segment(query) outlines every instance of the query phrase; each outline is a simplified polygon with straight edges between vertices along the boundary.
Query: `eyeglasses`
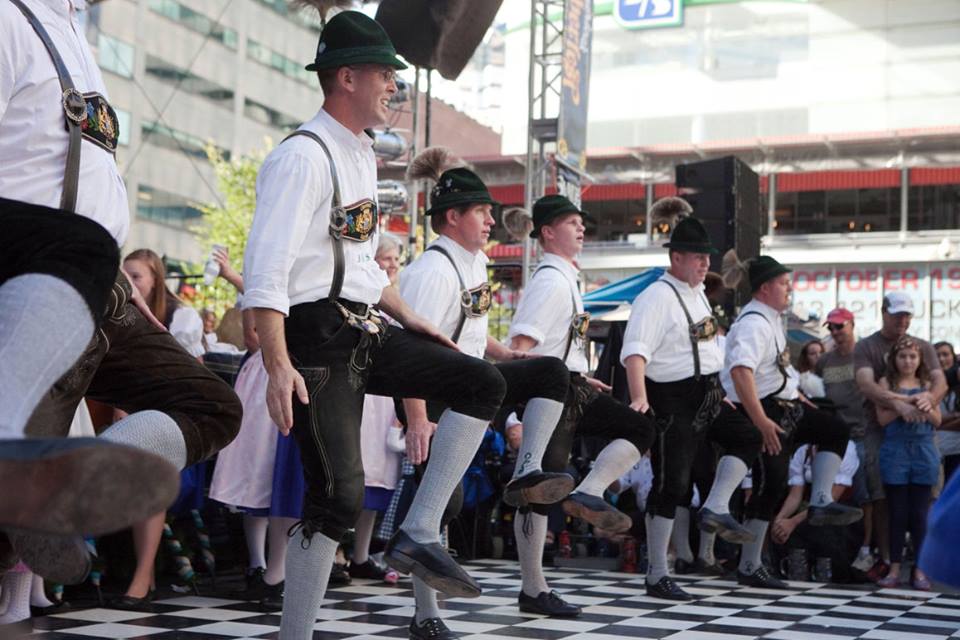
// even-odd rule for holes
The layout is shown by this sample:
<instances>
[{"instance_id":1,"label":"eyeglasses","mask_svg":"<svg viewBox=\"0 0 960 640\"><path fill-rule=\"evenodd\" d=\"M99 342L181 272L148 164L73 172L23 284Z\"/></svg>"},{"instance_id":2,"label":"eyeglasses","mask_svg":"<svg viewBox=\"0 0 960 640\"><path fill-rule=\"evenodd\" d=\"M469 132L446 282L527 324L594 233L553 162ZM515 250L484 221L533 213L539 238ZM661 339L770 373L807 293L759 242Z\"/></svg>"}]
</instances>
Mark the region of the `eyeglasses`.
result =
<instances>
[{"instance_id":1,"label":"eyeglasses","mask_svg":"<svg viewBox=\"0 0 960 640\"><path fill-rule=\"evenodd\" d=\"M829 331L838 331L842 330L845 326L846 322L840 323L827 323L827 327Z\"/></svg>"},{"instance_id":2,"label":"eyeglasses","mask_svg":"<svg viewBox=\"0 0 960 640\"><path fill-rule=\"evenodd\" d=\"M387 83L396 82L398 77L396 71L391 68L378 68L374 66L348 66L348 68L356 70L367 70L379 74L382 80Z\"/></svg>"}]
</instances>

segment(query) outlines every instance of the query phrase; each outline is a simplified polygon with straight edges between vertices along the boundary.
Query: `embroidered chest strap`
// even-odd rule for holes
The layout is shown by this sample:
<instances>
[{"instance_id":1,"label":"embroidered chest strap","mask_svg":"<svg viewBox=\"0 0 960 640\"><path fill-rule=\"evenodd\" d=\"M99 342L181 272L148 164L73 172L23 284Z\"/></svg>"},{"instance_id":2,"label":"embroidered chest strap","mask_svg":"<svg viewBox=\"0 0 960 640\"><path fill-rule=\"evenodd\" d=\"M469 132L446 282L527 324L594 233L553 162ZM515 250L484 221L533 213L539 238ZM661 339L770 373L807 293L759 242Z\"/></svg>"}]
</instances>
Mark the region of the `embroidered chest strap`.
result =
<instances>
[{"instance_id":1,"label":"embroidered chest strap","mask_svg":"<svg viewBox=\"0 0 960 640\"><path fill-rule=\"evenodd\" d=\"M47 32L35 15L21 0L10 0L20 10L37 34L50 56L56 71L62 91L61 104L64 111L69 138L60 208L71 212L75 212L78 187L81 147L81 126L87 115L87 106L84 97L75 87L63 60Z\"/></svg>"},{"instance_id":2,"label":"embroidered chest strap","mask_svg":"<svg viewBox=\"0 0 960 640\"><path fill-rule=\"evenodd\" d=\"M788 374L786 368L786 363L783 361L788 358L788 353L784 347L783 351L777 343L775 332L774 335L774 343L777 353L774 363L782 377L781 385L769 396L775 396L781 392L786 387L788 380ZM738 321L749 315L756 315L762 317L772 327L774 326L767 317L758 311L749 311L740 315L737 319Z\"/></svg>"},{"instance_id":3,"label":"embroidered chest strap","mask_svg":"<svg viewBox=\"0 0 960 640\"><path fill-rule=\"evenodd\" d=\"M590 314L585 312L581 313L577 311L576 296L577 292L572 286L570 289L573 315L568 332L564 353L561 359L565 362L568 356L575 338L585 339L590 319ZM534 272L530 280L538 274L541 270L552 269L564 275L566 281L566 277L560 269L552 265L540 265Z\"/></svg>"}]
</instances>

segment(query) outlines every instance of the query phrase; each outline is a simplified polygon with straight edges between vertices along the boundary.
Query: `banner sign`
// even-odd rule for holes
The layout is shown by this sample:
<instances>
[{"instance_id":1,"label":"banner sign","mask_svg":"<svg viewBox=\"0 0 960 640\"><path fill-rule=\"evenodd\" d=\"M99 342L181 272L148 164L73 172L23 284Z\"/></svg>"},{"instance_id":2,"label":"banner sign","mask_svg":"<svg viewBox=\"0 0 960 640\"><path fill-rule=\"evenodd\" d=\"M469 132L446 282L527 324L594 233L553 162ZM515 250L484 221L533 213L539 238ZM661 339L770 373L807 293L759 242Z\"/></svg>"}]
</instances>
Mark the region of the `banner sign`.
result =
<instances>
[{"instance_id":1,"label":"banner sign","mask_svg":"<svg viewBox=\"0 0 960 640\"><path fill-rule=\"evenodd\" d=\"M572 168L586 169L586 158L587 117L593 20L592 0L566 0L564 14L560 110L558 119L557 158Z\"/></svg>"},{"instance_id":2,"label":"banner sign","mask_svg":"<svg viewBox=\"0 0 960 640\"><path fill-rule=\"evenodd\" d=\"M627 29L639 29L683 25L683 0L614 0L614 17L618 24Z\"/></svg>"},{"instance_id":3,"label":"banner sign","mask_svg":"<svg viewBox=\"0 0 960 640\"><path fill-rule=\"evenodd\" d=\"M823 320L831 309L839 306L851 310L855 317L857 338L862 338L878 330L881 324L881 306L884 293L894 291L905 292L913 301L914 313L910 328L910 334L935 342L944 340L960 346L960 267L953 263L862 265L854 266L797 266L793 273L793 311L802 319L814 315Z\"/></svg>"}]
</instances>

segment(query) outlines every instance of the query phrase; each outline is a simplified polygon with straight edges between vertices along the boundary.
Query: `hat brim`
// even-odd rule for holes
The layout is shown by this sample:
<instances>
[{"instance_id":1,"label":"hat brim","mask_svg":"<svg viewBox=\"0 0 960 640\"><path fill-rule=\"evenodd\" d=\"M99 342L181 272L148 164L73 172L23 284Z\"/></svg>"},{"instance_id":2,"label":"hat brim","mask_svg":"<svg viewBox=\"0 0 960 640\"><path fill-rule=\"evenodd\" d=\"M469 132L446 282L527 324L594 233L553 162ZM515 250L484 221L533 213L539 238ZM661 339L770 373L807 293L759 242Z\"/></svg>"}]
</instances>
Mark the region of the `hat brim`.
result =
<instances>
[{"instance_id":1,"label":"hat brim","mask_svg":"<svg viewBox=\"0 0 960 640\"><path fill-rule=\"evenodd\" d=\"M568 210L562 210L551 214L542 220L539 225L535 226L530 233L530 237L535 239L541 236L539 232L542 227L547 225L557 218L569 214L576 213L580 215L584 225L591 225L595 227L598 223L595 218L586 211L578 209L572 209Z\"/></svg>"},{"instance_id":2,"label":"hat brim","mask_svg":"<svg viewBox=\"0 0 960 640\"><path fill-rule=\"evenodd\" d=\"M676 251L694 253L715 255L719 253L717 249L711 245L707 244L688 243L668 241L663 246L668 249Z\"/></svg>"},{"instance_id":3,"label":"hat brim","mask_svg":"<svg viewBox=\"0 0 960 640\"><path fill-rule=\"evenodd\" d=\"M754 284L752 284L752 290L755 291L759 289L763 284L781 275L785 274L792 273L792 269L783 265L778 265L771 269L769 273L764 273L762 277Z\"/></svg>"},{"instance_id":4,"label":"hat brim","mask_svg":"<svg viewBox=\"0 0 960 640\"><path fill-rule=\"evenodd\" d=\"M324 69L336 68L356 64L381 64L392 67L399 70L407 69L409 67L395 56L386 52L380 53L372 53L348 55L322 55L313 62L305 66L305 69L309 71L318 71Z\"/></svg>"}]
</instances>

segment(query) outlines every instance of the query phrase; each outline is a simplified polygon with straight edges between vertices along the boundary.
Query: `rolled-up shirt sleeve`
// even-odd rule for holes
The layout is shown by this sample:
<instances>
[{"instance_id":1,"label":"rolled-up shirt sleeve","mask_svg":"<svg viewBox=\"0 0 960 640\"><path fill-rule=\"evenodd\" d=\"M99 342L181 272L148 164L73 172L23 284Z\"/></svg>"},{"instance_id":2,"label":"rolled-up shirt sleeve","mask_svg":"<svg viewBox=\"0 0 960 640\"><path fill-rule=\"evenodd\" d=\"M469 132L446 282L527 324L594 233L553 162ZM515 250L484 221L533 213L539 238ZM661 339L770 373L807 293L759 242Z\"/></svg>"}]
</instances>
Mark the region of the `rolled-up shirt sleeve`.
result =
<instances>
[{"instance_id":1,"label":"rolled-up shirt sleeve","mask_svg":"<svg viewBox=\"0 0 960 640\"><path fill-rule=\"evenodd\" d=\"M620 355L620 362L625 365L628 358L637 355L641 356L645 361L649 363L653 354L660 345L663 337L663 304L658 301L654 290L640 294L634 301L624 335L624 340Z\"/></svg>"},{"instance_id":2,"label":"rolled-up shirt sleeve","mask_svg":"<svg viewBox=\"0 0 960 640\"><path fill-rule=\"evenodd\" d=\"M750 316L738 320L737 335L728 337L726 342L727 348L725 359L726 368L745 367L756 372L763 355L765 341L773 341L773 336L768 334L766 321L762 318L755 316Z\"/></svg>"},{"instance_id":3,"label":"rolled-up shirt sleeve","mask_svg":"<svg viewBox=\"0 0 960 640\"><path fill-rule=\"evenodd\" d=\"M835 480L835 484L846 486L852 486L854 477L860 465L859 458L856 451L856 447L854 442L850 441L844 456L842 460L840 469Z\"/></svg>"},{"instance_id":4,"label":"rolled-up shirt sleeve","mask_svg":"<svg viewBox=\"0 0 960 640\"><path fill-rule=\"evenodd\" d=\"M305 240L313 218L319 208L333 197L329 173L318 166L317 161L301 153L289 152L266 159L257 178L257 204L246 248L244 266L245 293L243 300L244 308L269 308L288 315L290 305L288 289L290 273L296 258Z\"/></svg>"}]
</instances>

